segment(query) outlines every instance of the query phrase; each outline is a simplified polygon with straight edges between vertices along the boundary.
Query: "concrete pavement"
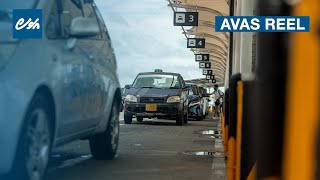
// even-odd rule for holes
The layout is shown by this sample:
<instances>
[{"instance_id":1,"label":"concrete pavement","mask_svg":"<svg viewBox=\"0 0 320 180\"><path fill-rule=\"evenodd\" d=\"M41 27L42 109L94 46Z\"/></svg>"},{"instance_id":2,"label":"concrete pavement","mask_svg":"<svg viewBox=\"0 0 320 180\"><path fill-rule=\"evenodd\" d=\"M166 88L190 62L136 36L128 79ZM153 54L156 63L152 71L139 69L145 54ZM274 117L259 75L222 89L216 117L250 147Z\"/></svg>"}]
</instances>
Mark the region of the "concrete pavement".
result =
<instances>
[{"instance_id":1,"label":"concrete pavement","mask_svg":"<svg viewBox=\"0 0 320 180\"><path fill-rule=\"evenodd\" d=\"M121 116L120 144L116 158L111 161L99 161L92 159L88 145L88 141L77 141L57 149L53 152L48 175L48 180L102 180L106 179L113 180L125 180L129 179L136 180L148 180L152 179L159 180L178 180L182 179L207 180L222 180L226 179L226 167L222 149L223 145L221 138L221 130L219 122L211 117L201 121L189 121L188 125L182 126L176 126L175 121L165 120L154 120L146 119L140 123L134 120L132 125L125 125Z\"/></svg>"}]
</instances>

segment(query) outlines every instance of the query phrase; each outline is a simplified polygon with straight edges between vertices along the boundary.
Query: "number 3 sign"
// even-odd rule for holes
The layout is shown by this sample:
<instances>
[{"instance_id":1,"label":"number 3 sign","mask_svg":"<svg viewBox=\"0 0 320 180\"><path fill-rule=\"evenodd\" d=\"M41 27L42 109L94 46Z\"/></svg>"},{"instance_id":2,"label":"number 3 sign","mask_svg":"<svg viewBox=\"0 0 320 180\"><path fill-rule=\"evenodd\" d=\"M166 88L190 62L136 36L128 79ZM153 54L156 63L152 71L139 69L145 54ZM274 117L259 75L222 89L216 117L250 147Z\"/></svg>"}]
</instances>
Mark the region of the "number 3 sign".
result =
<instances>
[{"instance_id":1,"label":"number 3 sign","mask_svg":"<svg viewBox=\"0 0 320 180\"><path fill-rule=\"evenodd\" d=\"M198 26L198 12L174 12L174 26Z\"/></svg>"}]
</instances>

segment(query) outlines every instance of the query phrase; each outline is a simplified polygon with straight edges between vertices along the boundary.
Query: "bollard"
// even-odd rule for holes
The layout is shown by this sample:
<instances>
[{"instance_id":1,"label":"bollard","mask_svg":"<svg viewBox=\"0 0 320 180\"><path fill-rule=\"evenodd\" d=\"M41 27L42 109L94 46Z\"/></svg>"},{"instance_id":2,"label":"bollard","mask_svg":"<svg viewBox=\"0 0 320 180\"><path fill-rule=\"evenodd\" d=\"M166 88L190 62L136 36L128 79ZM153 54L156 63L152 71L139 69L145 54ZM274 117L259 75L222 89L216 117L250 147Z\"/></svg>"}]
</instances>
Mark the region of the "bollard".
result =
<instances>
[{"instance_id":1,"label":"bollard","mask_svg":"<svg viewBox=\"0 0 320 180\"><path fill-rule=\"evenodd\" d=\"M281 33L262 33L257 33L257 48L256 71L256 76L255 93L258 93L255 97L256 104L253 113L255 113L255 117L257 133L257 141L254 143L257 148L257 176L258 180L272 177L278 178L282 177L282 158L284 153L283 148L284 141L283 137L284 121L287 91L286 91L288 63L288 53L287 51L290 47L291 43L289 43L289 33L285 32ZM287 16L291 14L291 9L286 0L276 1L279 3L274 3L274 1L258 0L257 3L257 11L259 16Z\"/></svg>"},{"instance_id":2,"label":"bollard","mask_svg":"<svg viewBox=\"0 0 320 180\"><path fill-rule=\"evenodd\" d=\"M237 85L240 80L241 80L241 76L240 74L236 74L231 77L229 83L230 94L229 101L230 99L229 106L229 111L230 109L228 123L229 123L228 136L228 155L227 168L227 172L228 180L235 180L236 157L236 143L237 135L236 131L237 125Z\"/></svg>"},{"instance_id":3,"label":"bollard","mask_svg":"<svg viewBox=\"0 0 320 180\"><path fill-rule=\"evenodd\" d=\"M293 16L306 15L310 16L310 22L311 26L310 33L293 33L291 36L291 44L289 60L289 70L287 98L286 116L284 130L284 147L283 170L283 180L315 180L320 179L320 19L319 15L320 9L320 4L319 0L303 0L293 7ZM308 89L307 93L300 93L304 89Z\"/></svg>"},{"instance_id":4,"label":"bollard","mask_svg":"<svg viewBox=\"0 0 320 180\"><path fill-rule=\"evenodd\" d=\"M224 134L223 138L224 142L224 150L226 154L227 157L228 155L228 146L229 130L229 101L230 101L229 98L229 88L225 90L224 103Z\"/></svg>"},{"instance_id":5,"label":"bollard","mask_svg":"<svg viewBox=\"0 0 320 180\"><path fill-rule=\"evenodd\" d=\"M256 178L256 164L257 160L256 155L256 147L254 143L256 137L257 131L254 124L256 121L256 119L254 119L254 110L256 104L254 90L255 92L255 82L253 81L243 81L243 101L242 106L243 104L242 115L242 125L241 132L242 130L241 139L241 175L240 173L241 180L255 180Z\"/></svg>"},{"instance_id":6,"label":"bollard","mask_svg":"<svg viewBox=\"0 0 320 180\"><path fill-rule=\"evenodd\" d=\"M241 81L238 82L237 91L237 117L236 142L236 157L235 180L240 180L241 178L241 153L242 147L241 149L242 137L242 127L243 109L243 82Z\"/></svg>"}]
</instances>

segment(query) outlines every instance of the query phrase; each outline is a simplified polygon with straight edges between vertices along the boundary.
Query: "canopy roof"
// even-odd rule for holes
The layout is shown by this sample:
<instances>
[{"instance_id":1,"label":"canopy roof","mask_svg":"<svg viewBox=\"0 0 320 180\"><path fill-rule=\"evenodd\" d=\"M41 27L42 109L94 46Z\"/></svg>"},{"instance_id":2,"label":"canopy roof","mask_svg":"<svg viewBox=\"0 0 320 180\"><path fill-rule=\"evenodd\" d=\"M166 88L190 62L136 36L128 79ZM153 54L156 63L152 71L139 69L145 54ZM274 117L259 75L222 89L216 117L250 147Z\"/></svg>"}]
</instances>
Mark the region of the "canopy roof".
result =
<instances>
[{"instance_id":1,"label":"canopy roof","mask_svg":"<svg viewBox=\"0 0 320 180\"><path fill-rule=\"evenodd\" d=\"M185 82L190 83L194 83L200 86L205 87L211 87L215 84L209 83L208 84L208 80L203 78L204 79L193 79L185 80ZM219 86L223 86L223 84L224 83L220 82L215 83Z\"/></svg>"},{"instance_id":2,"label":"canopy roof","mask_svg":"<svg viewBox=\"0 0 320 180\"><path fill-rule=\"evenodd\" d=\"M211 69L212 69L218 83L223 85L224 81L227 67L227 60L229 41L229 33L215 32L215 16L229 16L229 6L226 0L168 0L170 8L171 6L174 11L179 11L180 8L184 9L189 12L199 12L199 21L197 27L193 27L189 29L182 27L183 31L182 33L187 37L206 38L206 44L205 48L201 49L190 49L195 53L210 53L210 60L212 64ZM204 80L197 80L203 84Z\"/></svg>"}]
</instances>

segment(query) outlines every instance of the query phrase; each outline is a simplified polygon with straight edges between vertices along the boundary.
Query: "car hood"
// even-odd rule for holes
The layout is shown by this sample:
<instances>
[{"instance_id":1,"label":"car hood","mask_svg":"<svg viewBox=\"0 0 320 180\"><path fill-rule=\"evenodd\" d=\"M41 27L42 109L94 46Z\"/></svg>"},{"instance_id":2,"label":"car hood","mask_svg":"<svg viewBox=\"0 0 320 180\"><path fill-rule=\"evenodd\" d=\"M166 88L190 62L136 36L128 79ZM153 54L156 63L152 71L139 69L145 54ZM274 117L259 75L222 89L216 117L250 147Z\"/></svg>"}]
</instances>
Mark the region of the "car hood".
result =
<instances>
[{"instance_id":1,"label":"car hood","mask_svg":"<svg viewBox=\"0 0 320 180\"><path fill-rule=\"evenodd\" d=\"M144 88L138 89L132 88L128 90L126 94L131 95L133 95L143 97L162 97L173 96L180 95L181 90L179 89L167 89L149 88Z\"/></svg>"}]
</instances>

